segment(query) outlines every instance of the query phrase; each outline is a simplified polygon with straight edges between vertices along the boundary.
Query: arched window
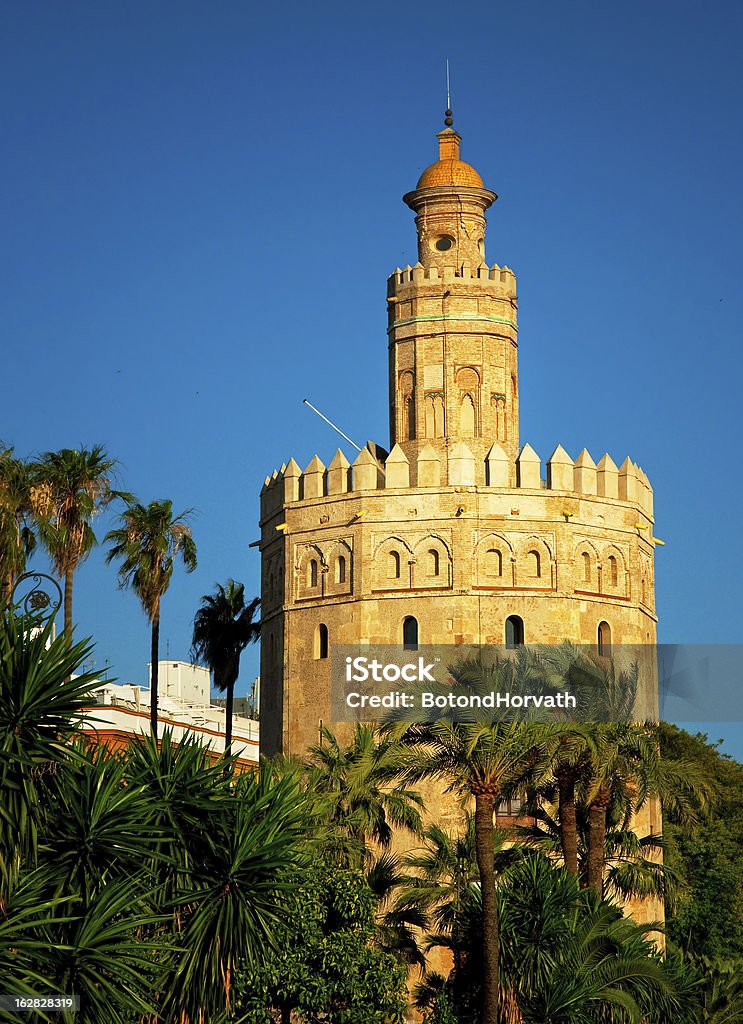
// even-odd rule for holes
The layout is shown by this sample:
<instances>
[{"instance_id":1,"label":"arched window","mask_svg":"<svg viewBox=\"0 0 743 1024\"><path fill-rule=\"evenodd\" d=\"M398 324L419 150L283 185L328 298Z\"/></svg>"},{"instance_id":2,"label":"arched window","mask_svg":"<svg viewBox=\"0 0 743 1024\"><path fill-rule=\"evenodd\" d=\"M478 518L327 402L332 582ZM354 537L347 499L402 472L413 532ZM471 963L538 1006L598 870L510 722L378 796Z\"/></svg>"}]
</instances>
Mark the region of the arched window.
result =
<instances>
[{"instance_id":1,"label":"arched window","mask_svg":"<svg viewBox=\"0 0 743 1024\"><path fill-rule=\"evenodd\" d=\"M314 656L316 660L324 659L328 659L329 643L329 635L327 625L320 623L315 631L314 646Z\"/></svg>"},{"instance_id":2,"label":"arched window","mask_svg":"<svg viewBox=\"0 0 743 1024\"><path fill-rule=\"evenodd\" d=\"M541 560L539 552L535 550L528 551L527 560L528 564L527 569L529 575L534 578L541 578Z\"/></svg>"},{"instance_id":3,"label":"arched window","mask_svg":"<svg viewBox=\"0 0 743 1024\"><path fill-rule=\"evenodd\" d=\"M404 426L403 435L405 439L410 440L415 439L415 407L413 397L411 394L404 399Z\"/></svg>"},{"instance_id":4,"label":"arched window","mask_svg":"<svg viewBox=\"0 0 743 1024\"><path fill-rule=\"evenodd\" d=\"M493 577L501 577L503 573L503 564L501 552L495 549L489 549L486 555L486 567L487 575Z\"/></svg>"},{"instance_id":5,"label":"arched window","mask_svg":"<svg viewBox=\"0 0 743 1024\"><path fill-rule=\"evenodd\" d=\"M505 643L506 647L511 648L524 644L524 624L522 618L516 615L512 615L506 619L505 628Z\"/></svg>"},{"instance_id":6,"label":"arched window","mask_svg":"<svg viewBox=\"0 0 743 1024\"><path fill-rule=\"evenodd\" d=\"M427 437L444 437L444 410L443 397L439 395L430 395L425 398L425 425Z\"/></svg>"},{"instance_id":7,"label":"arched window","mask_svg":"<svg viewBox=\"0 0 743 1024\"><path fill-rule=\"evenodd\" d=\"M402 418L402 438L405 440L411 440L415 438L415 410L413 393L415 384L415 379L412 371L404 371L400 377L400 383Z\"/></svg>"},{"instance_id":8,"label":"arched window","mask_svg":"<svg viewBox=\"0 0 743 1024\"><path fill-rule=\"evenodd\" d=\"M584 576L584 582L590 583L591 579L591 560L589 552L583 552L582 555L583 566Z\"/></svg>"},{"instance_id":9,"label":"arched window","mask_svg":"<svg viewBox=\"0 0 743 1024\"><path fill-rule=\"evenodd\" d=\"M603 621L599 624L597 637L598 643L598 655L604 657L608 657L611 652L611 629L607 621Z\"/></svg>"},{"instance_id":10,"label":"arched window","mask_svg":"<svg viewBox=\"0 0 743 1024\"><path fill-rule=\"evenodd\" d=\"M499 440L507 440L506 436L507 432L506 428L505 409L505 395L493 395L491 398L491 408L494 409L495 417L495 426L496 438Z\"/></svg>"},{"instance_id":11,"label":"arched window","mask_svg":"<svg viewBox=\"0 0 743 1024\"><path fill-rule=\"evenodd\" d=\"M611 586L616 587L618 584L618 563L616 557L610 554L608 561L609 567L609 577Z\"/></svg>"},{"instance_id":12,"label":"arched window","mask_svg":"<svg viewBox=\"0 0 743 1024\"><path fill-rule=\"evenodd\" d=\"M464 436L473 436L475 433L475 409L473 400L471 394L465 394L462 398L460 408L460 433Z\"/></svg>"},{"instance_id":13,"label":"arched window","mask_svg":"<svg viewBox=\"0 0 743 1024\"><path fill-rule=\"evenodd\" d=\"M312 588L317 586L318 582L318 561L314 558L310 560L308 578L308 586Z\"/></svg>"},{"instance_id":14,"label":"arched window","mask_svg":"<svg viewBox=\"0 0 743 1024\"><path fill-rule=\"evenodd\" d=\"M412 616L407 616L403 622L403 644L405 649L410 650L417 650L419 643L419 631L418 622L416 618Z\"/></svg>"},{"instance_id":15,"label":"arched window","mask_svg":"<svg viewBox=\"0 0 743 1024\"><path fill-rule=\"evenodd\" d=\"M396 551L390 551L388 558L388 576L392 579L399 579L401 574L401 562L399 553Z\"/></svg>"},{"instance_id":16,"label":"arched window","mask_svg":"<svg viewBox=\"0 0 743 1024\"><path fill-rule=\"evenodd\" d=\"M438 551L434 549L430 549L428 553L429 557L429 576L438 577L440 573L440 560Z\"/></svg>"},{"instance_id":17,"label":"arched window","mask_svg":"<svg viewBox=\"0 0 743 1024\"><path fill-rule=\"evenodd\" d=\"M346 582L346 558L342 555L337 558L336 565L336 583L343 584Z\"/></svg>"}]
</instances>

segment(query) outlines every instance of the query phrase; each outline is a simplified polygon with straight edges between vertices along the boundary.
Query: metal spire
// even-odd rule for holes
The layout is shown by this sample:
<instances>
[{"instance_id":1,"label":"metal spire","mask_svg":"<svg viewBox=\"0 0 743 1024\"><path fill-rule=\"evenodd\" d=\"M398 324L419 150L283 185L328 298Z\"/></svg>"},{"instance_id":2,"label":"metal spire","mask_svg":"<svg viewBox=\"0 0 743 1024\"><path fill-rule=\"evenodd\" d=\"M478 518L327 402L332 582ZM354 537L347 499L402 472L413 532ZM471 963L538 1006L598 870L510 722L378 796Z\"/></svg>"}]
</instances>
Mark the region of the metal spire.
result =
<instances>
[{"instance_id":1,"label":"metal spire","mask_svg":"<svg viewBox=\"0 0 743 1024\"><path fill-rule=\"evenodd\" d=\"M450 77L449 62L447 57L446 62L446 75L447 97L447 108L445 112L445 126L448 128L452 127L453 123L453 117L451 108L450 87Z\"/></svg>"}]
</instances>

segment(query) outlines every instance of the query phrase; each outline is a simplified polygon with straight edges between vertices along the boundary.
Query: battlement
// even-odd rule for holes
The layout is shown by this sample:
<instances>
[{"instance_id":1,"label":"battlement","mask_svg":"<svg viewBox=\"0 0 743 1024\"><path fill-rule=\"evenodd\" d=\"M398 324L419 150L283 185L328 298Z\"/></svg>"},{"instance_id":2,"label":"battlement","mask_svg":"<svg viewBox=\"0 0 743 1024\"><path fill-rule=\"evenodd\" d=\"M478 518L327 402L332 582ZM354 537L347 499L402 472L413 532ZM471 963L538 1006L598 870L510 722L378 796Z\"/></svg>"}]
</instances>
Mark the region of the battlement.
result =
<instances>
[{"instance_id":1,"label":"battlement","mask_svg":"<svg viewBox=\"0 0 743 1024\"><path fill-rule=\"evenodd\" d=\"M388 297L398 296L413 285L461 282L465 281L476 286L480 286L510 299L516 297L516 280L513 271L506 266L502 267L495 264L491 267L484 263L474 267L466 263L457 268L444 267L441 271L436 265L425 269L419 261L415 266L398 267L388 278Z\"/></svg>"},{"instance_id":2,"label":"battlement","mask_svg":"<svg viewBox=\"0 0 743 1024\"><path fill-rule=\"evenodd\" d=\"M486 489L514 492L546 490L587 497L596 497L637 506L651 520L653 515L653 492L647 474L627 456L619 468L607 453L596 463L585 448L574 461L559 444L546 463L546 479L542 478L540 457L529 444L523 446L513 466L504 450L495 442L485 458ZM351 465L339 448L327 468L316 454L303 472L293 458L265 480L261 493L261 520L269 518L291 503L344 494L411 488L411 464L401 448L396 445L383 461L375 456L369 447L363 449ZM477 473L476 458L467 446L460 441L444 455L428 445L422 449L416 461L414 489L453 487L474 487ZM516 487L508 484L515 477Z\"/></svg>"}]
</instances>

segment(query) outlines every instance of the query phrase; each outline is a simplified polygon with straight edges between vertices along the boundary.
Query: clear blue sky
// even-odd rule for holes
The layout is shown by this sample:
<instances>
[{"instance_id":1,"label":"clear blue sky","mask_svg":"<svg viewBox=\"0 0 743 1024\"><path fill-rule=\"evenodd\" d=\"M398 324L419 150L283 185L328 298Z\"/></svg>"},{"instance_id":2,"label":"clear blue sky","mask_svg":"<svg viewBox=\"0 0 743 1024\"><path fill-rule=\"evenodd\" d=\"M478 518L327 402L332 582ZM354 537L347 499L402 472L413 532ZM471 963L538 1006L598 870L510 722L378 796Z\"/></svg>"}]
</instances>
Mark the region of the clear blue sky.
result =
<instances>
[{"instance_id":1,"label":"clear blue sky","mask_svg":"<svg viewBox=\"0 0 743 1024\"><path fill-rule=\"evenodd\" d=\"M102 443L121 461L120 483L145 501L170 496L178 509L193 507L200 568L191 578L177 572L163 604L162 655L187 659L191 620L200 596L231 575L258 591L258 492L265 475L292 455L304 466L316 451L327 463L338 439L300 403L306 395L359 440L387 441L385 278L394 267L416 261L414 219L400 199L435 156L444 103L443 61L450 58L456 126L463 136L463 153L500 197L488 220L487 260L512 266L519 280L521 432L545 460L559 441L575 457L584 445L598 458L607 449L618 463L629 453L649 474L656 491L657 535L668 543L657 551L657 600L663 641L739 642L743 639L740 438L743 143L741 139L743 6L738 2L597 4L379 3L363 10L344 3L133 2L121 3L0 2L0 87L2 91L1 437L21 454ZM149 628L132 594L120 592L99 551L79 572L74 606L81 633L95 636L98 668L109 662L121 680L144 680ZM733 738L728 749L743 756L743 739L732 726L710 729ZM238 687L247 691L257 664L250 656Z\"/></svg>"}]
</instances>

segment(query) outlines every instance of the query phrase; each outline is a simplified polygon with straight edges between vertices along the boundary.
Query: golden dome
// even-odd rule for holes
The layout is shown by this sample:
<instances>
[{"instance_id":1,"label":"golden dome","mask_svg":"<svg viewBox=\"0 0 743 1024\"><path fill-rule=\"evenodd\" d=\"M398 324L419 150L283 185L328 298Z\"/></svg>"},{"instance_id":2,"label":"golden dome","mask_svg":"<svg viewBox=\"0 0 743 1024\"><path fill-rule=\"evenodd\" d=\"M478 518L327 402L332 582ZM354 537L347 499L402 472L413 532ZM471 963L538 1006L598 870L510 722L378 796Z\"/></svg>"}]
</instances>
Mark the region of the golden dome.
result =
<instances>
[{"instance_id":1,"label":"golden dome","mask_svg":"<svg viewBox=\"0 0 743 1024\"><path fill-rule=\"evenodd\" d=\"M458 159L443 159L429 166L422 174L417 184L417 189L441 186L464 186L480 188L484 188L483 182L479 174L472 166Z\"/></svg>"},{"instance_id":2,"label":"golden dome","mask_svg":"<svg viewBox=\"0 0 743 1024\"><path fill-rule=\"evenodd\" d=\"M460 160L459 153L461 137L451 126L451 112L447 110L446 128L437 134L439 142L439 160L424 171L417 184L417 189L445 186L459 186L484 188L483 181L474 168Z\"/></svg>"}]
</instances>

